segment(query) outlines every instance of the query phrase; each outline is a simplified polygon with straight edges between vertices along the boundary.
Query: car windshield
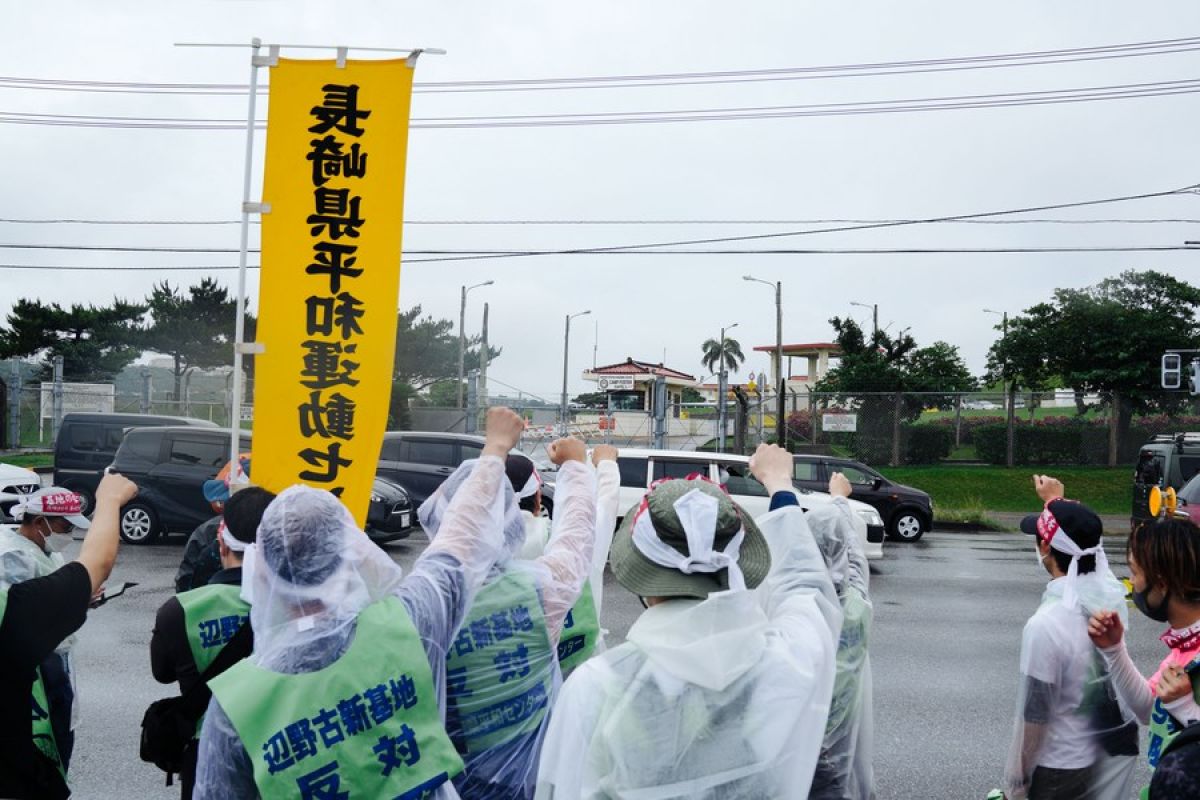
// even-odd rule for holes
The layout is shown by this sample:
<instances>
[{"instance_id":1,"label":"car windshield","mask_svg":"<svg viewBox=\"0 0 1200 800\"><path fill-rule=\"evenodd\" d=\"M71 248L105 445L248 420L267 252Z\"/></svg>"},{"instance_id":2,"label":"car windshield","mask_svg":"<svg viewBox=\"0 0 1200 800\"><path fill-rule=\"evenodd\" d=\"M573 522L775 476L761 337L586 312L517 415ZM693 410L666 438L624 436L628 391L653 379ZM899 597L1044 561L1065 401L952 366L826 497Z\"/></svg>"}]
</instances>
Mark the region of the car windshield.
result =
<instances>
[{"instance_id":1,"label":"car windshield","mask_svg":"<svg viewBox=\"0 0 1200 800\"><path fill-rule=\"evenodd\" d=\"M1195 505L1200 504L1200 474L1198 474L1190 480L1178 491L1177 496L1190 505Z\"/></svg>"}]
</instances>

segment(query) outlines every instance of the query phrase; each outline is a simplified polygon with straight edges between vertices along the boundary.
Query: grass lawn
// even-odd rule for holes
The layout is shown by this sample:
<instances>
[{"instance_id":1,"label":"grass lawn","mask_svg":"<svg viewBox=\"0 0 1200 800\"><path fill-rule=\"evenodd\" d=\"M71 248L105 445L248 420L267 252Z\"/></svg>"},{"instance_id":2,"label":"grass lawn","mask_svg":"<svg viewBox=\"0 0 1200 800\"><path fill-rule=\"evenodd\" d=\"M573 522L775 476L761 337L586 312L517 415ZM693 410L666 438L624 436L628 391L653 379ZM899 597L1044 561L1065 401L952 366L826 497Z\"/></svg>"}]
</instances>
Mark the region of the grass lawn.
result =
<instances>
[{"instance_id":1,"label":"grass lawn","mask_svg":"<svg viewBox=\"0 0 1200 800\"><path fill-rule=\"evenodd\" d=\"M48 452L0 454L0 463L8 464L23 467L47 467L53 465L53 452Z\"/></svg>"},{"instance_id":2,"label":"grass lawn","mask_svg":"<svg viewBox=\"0 0 1200 800\"><path fill-rule=\"evenodd\" d=\"M1041 505L1033 491L1031 475L1041 470L1063 481L1069 496L1082 500L1100 514L1128 514L1131 506L1131 471L1129 467L1106 468L1092 467L1023 467L1010 469L992 466L964 466L960 467L931 466L927 467L883 467L879 470L891 479L927 491L933 498L936 512L940 509L973 509L1010 512L1034 512Z\"/></svg>"}]
</instances>

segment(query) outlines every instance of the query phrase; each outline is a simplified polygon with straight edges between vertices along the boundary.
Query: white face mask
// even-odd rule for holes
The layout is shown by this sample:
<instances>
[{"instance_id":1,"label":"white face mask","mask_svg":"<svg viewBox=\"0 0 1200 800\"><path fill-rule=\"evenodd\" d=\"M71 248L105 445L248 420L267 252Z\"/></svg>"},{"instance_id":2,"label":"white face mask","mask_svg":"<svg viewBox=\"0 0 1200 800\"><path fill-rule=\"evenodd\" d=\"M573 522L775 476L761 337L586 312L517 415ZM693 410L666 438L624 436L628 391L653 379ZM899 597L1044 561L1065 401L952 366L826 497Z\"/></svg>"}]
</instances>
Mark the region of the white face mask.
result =
<instances>
[{"instance_id":1,"label":"white face mask","mask_svg":"<svg viewBox=\"0 0 1200 800\"><path fill-rule=\"evenodd\" d=\"M60 553L70 546L73 541L73 537L71 533L61 533L55 532L46 521L47 533L44 537L43 547L49 553Z\"/></svg>"}]
</instances>

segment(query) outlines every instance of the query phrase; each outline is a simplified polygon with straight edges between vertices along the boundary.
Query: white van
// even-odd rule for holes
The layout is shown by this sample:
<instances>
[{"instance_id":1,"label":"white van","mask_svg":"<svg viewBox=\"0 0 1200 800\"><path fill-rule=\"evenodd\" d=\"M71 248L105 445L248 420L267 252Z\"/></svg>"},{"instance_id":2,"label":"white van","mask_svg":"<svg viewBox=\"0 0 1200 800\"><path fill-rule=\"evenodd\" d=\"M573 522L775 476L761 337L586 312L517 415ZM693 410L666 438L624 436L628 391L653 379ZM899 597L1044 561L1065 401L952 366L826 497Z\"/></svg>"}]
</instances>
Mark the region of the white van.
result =
<instances>
[{"instance_id":1,"label":"white van","mask_svg":"<svg viewBox=\"0 0 1200 800\"><path fill-rule=\"evenodd\" d=\"M723 485L738 504L754 518L769 511L769 495L765 487L749 473L749 457L733 454L627 448L620 448L618 457L621 485L618 516L623 517L626 512L640 503L650 483L663 478L683 478L699 473ZM871 506L858 501L849 500L861 523L857 526L867 557L875 560L883 556L884 525L879 513ZM806 511L816 506L832 502L829 494L812 491L796 486L795 491L801 508Z\"/></svg>"}]
</instances>

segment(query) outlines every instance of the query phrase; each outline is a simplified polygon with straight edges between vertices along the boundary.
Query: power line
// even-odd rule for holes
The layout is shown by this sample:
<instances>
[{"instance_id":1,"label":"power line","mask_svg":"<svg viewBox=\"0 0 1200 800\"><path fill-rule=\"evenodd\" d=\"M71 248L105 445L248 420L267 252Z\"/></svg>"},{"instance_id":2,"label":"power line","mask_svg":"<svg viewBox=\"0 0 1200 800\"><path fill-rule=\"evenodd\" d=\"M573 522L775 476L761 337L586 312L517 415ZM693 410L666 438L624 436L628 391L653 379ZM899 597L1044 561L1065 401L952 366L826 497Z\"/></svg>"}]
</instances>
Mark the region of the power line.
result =
<instances>
[{"instance_id":1,"label":"power line","mask_svg":"<svg viewBox=\"0 0 1200 800\"><path fill-rule=\"evenodd\" d=\"M417 82L413 90L418 93L445 93L625 88L703 84L816 79L923 73L1042 65L1177 54L1200 49L1200 37L1183 38L1077 48L1068 48L975 56L777 68L621 75ZM163 83L81 80L0 76L0 88L88 92L211 95L239 95L248 92L248 85L221 83ZM265 84L260 90L269 91Z\"/></svg>"},{"instance_id":2,"label":"power line","mask_svg":"<svg viewBox=\"0 0 1200 800\"><path fill-rule=\"evenodd\" d=\"M572 255L651 250L765 240L828 233L839 233L999 217L1133 201L1198 192L1200 185L1191 185L1170 190L1089 200L908 220L902 220L802 230L621 245L551 250L481 251L467 254L455 253L443 258L420 259L416 262L487 259L555 255ZM226 253L241 252L233 249L165 247L130 248L104 245L53 245L8 243L0 246L12 248L43 249L210 253ZM438 255L448 251L408 251L412 253ZM684 251L702 255L702 251L688 250ZM777 252L809 252L805 251L772 251Z\"/></svg>"},{"instance_id":3,"label":"power line","mask_svg":"<svg viewBox=\"0 0 1200 800\"><path fill-rule=\"evenodd\" d=\"M412 118L410 129L457 129L555 127L583 125L631 124L849 116L953 110L999 108L1169 96L1200 92L1200 78L1168 81L1048 90L871 101L770 106L670 110ZM245 131L245 123L238 119L54 114L31 112L0 111L0 123L95 128ZM265 121L257 121L256 128L265 128Z\"/></svg>"},{"instance_id":4,"label":"power line","mask_svg":"<svg viewBox=\"0 0 1200 800\"><path fill-rule=\"evenodd\" d=\"M689 256L736 255L740 256L771 255L893 255L982 254L1094 253L1168 252L1200 249L1183 245L1134 245L1130 246L1081 246L901 248L822 248L800 249L670 249L605 251L589 250L565 251L558 255L583 256L682 255ZM105 265L101 266L32 264L0 264L0 270L111 272L115 271L136 272L230 271L239 269L238 265ZM463 260L467 258L501 258L516 255L530 256L548 254L540 251L481 251L478 255L411 259L403 258L403 264L411 264ZM410 251L410 253L464 252L473 253L477 251ZM253 264L246 267L257 271L261 265Z\"/></svg>"},{"instance_id":5,"label":"power line","mask_svg":"<svg viewBox=\"0 0 1200 800\"><path fill-rule=\"evenodd\" d=\"M413 226L588 226L755 225L838 224L916 223L925 221L908 218L868 218L736 219L728 218L682 219L472 219L450 220L425 219L405 220L403 224ZM1200 224L1200 218L1103 218L1081 219L1057 218L1030 218L1026 219L963 219L945 220L942 224L1012 225L1025 224L1053 224L1076 225L1123 224L1132 225L1155 224ZM69 224L119 226L212 226L241 224L241 220L160 220L138 219L52 218L22 218L0 217L0 223L45 225L50 224ZM251 220L251 224L261 224L259 220Z\"/></svg>"}]
</instances>

